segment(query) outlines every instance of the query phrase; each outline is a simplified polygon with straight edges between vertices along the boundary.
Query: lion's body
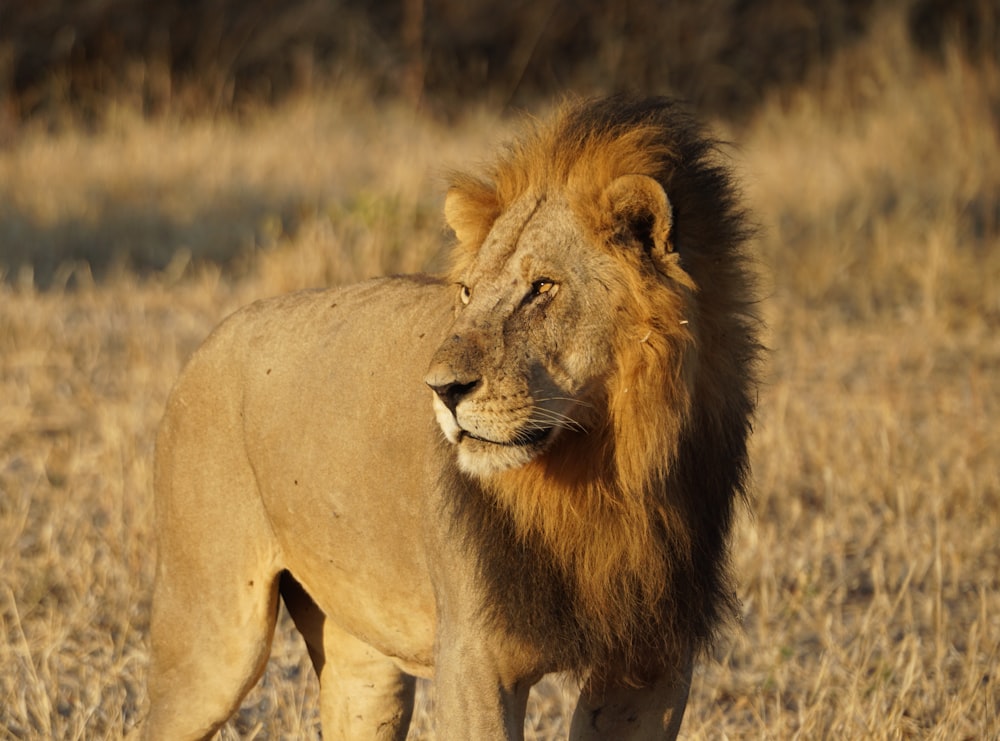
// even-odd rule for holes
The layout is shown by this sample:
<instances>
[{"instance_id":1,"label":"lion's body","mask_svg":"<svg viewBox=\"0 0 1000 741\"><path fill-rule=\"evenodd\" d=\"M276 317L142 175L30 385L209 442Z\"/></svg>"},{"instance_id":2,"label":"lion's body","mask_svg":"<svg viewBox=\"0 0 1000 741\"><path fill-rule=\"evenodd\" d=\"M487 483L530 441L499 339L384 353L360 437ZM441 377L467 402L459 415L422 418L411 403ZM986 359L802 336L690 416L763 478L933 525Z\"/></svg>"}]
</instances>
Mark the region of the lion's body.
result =
<instances>
[{"instance_id":1,"label":"lion's body","mask_svg":"<svg viewBox=\"0 0 1000 741\"><path fill-rule=\"evenodd\" d=\"M756 340L742 245L745 234L726 178L696 126L668 103L614 99L571 109L508 152L487 179L456 178L445 212L460 241L451 278L403 277L261 301L229 318L196 353L172 394L157 443L156 514L160 554L153 614L150 738L198 738L215 732L259 676L267 658L279 591L304 636L320 678L325 738L403 738L408 722L415 676L433 677L438 685L437 724L441 738L519 738L528 688L547 671L571 671L584 682L573 738L670 739L681 722L693 654L705 647L734 605L726 574L726 542L734 501L743 488Z\"/></svg>"},{"instance_id":2,"label":"lion's body","mask_svg":"<svg viewBox=\"0 0 1000 741\"><path fill-rule=\"evenodd\" d=\"M294 574L325 611L347 626L367 594L372 602L364 611L387 613L359 628L376 646L388 647L426 667L431 665L433 601L425 559L419 558L425 499L418 493L433 489L425 464L440 446L426 394L416 393L450 314L452 293L441 286L390 279L342 291L308 292L258 303L225 322L194 359L176 391L162 430L159 447L171 451L173 468L182 460L184 469L204 471L213 490L220 486L211 468L220 455L213 445L240 452L245 475L253 480L247 507L262 507L273 534L249 532L261 548L272 538L271 549L282 554L280 565ZM224 548L224 540L202 508L216 506L220 496L190 489L186 480L168 489L172 507L183 507L187 535L211 522L206 538ZM217 439L209 441L188 426L194 421L188 409L204 409ZM219 361L240 372L240 379L226 385ZM359 559L357 554L375 551L382 540L394 544L376 557ZM412 584L415 600L398 600L400 585ZM159 473L161 493L173 483L169 474ZM373 373L371 361L382 364L384 371ZM390 628L391 639L372 632Z\"/></svg>"}]
</instances>

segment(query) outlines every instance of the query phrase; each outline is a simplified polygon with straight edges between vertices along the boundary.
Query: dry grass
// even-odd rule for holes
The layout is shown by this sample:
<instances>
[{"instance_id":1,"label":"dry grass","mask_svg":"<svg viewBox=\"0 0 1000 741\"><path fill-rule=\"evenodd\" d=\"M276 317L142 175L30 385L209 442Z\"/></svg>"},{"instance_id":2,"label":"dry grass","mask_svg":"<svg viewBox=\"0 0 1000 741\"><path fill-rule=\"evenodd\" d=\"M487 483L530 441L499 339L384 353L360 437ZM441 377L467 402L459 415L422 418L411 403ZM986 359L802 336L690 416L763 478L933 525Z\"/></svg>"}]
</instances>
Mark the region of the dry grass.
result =
<instances>
[{"instance_id":1,"label":"dry grass","mask_svg":"<svg viewBox=\"0 0 1000 741\"><path fill-rule=\"evenodd\" d=\"M741 521L734 546L745 623L698 673L683 730L686 738L774 738L975 739L1000 737L1000 373L1000 143L997 138L1000 79L996 69L970 67L955 58L942 69L921 68L889 31L885 43L845 54L818 92L769 106L736 137L749 199L761 221L771 355L754 442L756 514ZM250 124L145 122L123 115L103 134L28 135L0 156L0 259L9 276L0 286L0 738L117 738L134 724L142 701L153 540L150 518L150 468L153 433L170 385L188 354L225 313L258 296L433 263L441 244L439 166L469 163L488 150L503 124L477 113L450 130L395 109L374 110L356 90L339 92L259 116ZM267 675L222 734L223 738L317 738L316 685L299 640L283 619ZM529 738L562 738L572 690L549 680L532 705ZM430 738L425 698L411 737ZM230 260L224 271L200 257Z\"/></svg>"}]
</instances>

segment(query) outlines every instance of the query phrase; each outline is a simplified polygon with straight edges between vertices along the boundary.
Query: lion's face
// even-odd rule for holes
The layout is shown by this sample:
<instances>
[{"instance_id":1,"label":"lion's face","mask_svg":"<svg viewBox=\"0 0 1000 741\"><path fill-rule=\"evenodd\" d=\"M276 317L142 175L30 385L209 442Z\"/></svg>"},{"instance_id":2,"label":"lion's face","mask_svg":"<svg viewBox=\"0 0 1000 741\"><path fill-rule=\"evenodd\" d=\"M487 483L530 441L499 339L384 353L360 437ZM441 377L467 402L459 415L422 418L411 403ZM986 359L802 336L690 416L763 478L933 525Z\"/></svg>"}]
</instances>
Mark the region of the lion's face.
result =
<instances>
[{"instance_id":1,"label":"lion's face","mask_svg":"<svg viewBox=\"0 0 1000 741\"><path fill-rule=\"evenodd\" d=\"M467 473L484 476L522 465L547 451L561 435L586 433L605 416L610 380L621 367L622 343L637 346L650 336L655 319L635 309L637 296L690 285L670 247L671 207L661 186L648 177L626 176L613 181L600 197L600 218L587 221L562 190L541 198L528 191L492 220L483 238L472 228L461 193L450 193L445 213L471 258L456 272L456 318L447 338L434 356L426 380L433 390L436 417L448 440L458 446L458 462Z\"/></svg>"},{"instance_id":2,"label":"lion's face","mask_svg":"<svg viewBox=\"0 0 1000 741\"><path fill-rule=\"evenodd\" d=\"M434 356L426 381L435 390L434 403L437 419L448 440L458 446L459 464L469 473L484 475L521 465L544 452L560 434L585 430L594 410L595 396L611 369L612 287L596 278L612 273L611 261L590 243L592 238L580 224L564 198L539 199L527 194L497 219L473 261L462 273L455 288L456 318L447 338Z\"/></svg>"}]
</instances>

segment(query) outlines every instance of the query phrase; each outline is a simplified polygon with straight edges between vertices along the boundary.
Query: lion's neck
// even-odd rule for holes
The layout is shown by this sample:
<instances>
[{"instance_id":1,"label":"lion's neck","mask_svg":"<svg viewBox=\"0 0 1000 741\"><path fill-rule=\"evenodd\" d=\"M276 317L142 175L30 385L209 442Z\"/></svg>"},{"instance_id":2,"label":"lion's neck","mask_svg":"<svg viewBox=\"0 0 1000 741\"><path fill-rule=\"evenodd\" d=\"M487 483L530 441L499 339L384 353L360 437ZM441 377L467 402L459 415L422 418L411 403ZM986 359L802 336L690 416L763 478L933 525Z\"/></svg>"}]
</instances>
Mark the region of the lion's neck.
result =
<instances>
[{"instance_id":1,"label":"lion's neck","mask_svg":"<svg viewBox=\"0 0 1000 741\"><path fill-rule=\"evenodd\" d=\"M672 542L671 520L660 484L659 492L653 491L647 478L640 487L629 488L619 475L612 446L596 437L581 436L533 463L497 476L489 487L501 506L511 515L515 531L522 537L537 539L568 587L576 621L587 626L593 644L605 647L604 651L620 651L647 643L634 634L655 624L664 602L669 600L671 554L685 551Z\"/></svg>"}]
</instances>

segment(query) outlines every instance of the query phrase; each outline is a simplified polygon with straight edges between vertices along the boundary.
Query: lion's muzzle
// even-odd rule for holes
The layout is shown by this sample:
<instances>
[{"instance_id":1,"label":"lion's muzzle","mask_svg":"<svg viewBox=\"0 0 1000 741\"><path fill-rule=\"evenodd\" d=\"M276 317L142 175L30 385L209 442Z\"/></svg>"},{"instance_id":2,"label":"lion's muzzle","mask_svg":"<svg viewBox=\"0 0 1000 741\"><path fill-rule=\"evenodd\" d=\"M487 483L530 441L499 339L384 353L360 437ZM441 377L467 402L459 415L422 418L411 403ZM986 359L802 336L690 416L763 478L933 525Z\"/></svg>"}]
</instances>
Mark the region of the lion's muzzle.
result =
<instances>
[{"instance_id":1,"label":"lion's muzzle","mask_svg":"<svg viewBox=\"0 0 1000 741\"><path fill-rule=\"evenodd\" d=\"M464 433L458 422L458 405L472 394L482 384L479 375L467 369L462 371L448 358L448 350L453 350L459 338L454 336L438 352L431 364L424 380L434 393L433 400L436 419L449 442L455 444L459 443Z\"/></svg>"},{"instance_id":2,"label":"lion's muzzle","mask_svg":"<svg viewBox=\"0 0 1000 741\"><path fill-rule=\"evenodd\" d=\"M487 476L503 470L523 465L543 451L552 437L553 425L547 421L533 419L532 410L536 408L529 395L518 393L496 395L496 381L490 382L472 369L467 361L471 354L466 343L456 335L444 344L432 363L424 380L434 393L433 404L436 419L447 440L456 447L459 465L465 472L479 476Z\"/></svg>"},{"instance_id":3,"label":"lion's muzzle","mask_svg":"<svg viewBox=\"0 0 1000 741\"><path fill-rule=\"evenodd\" d=\"M451 334L451 336L439 347L432 360L424 381L433 390L437 398L452 415L456 417L458 405L481 386L482 378L480 368L482 360L481 338L475 333Z\"/></svg>"}]
</instances>

